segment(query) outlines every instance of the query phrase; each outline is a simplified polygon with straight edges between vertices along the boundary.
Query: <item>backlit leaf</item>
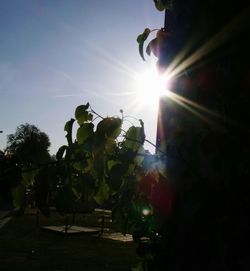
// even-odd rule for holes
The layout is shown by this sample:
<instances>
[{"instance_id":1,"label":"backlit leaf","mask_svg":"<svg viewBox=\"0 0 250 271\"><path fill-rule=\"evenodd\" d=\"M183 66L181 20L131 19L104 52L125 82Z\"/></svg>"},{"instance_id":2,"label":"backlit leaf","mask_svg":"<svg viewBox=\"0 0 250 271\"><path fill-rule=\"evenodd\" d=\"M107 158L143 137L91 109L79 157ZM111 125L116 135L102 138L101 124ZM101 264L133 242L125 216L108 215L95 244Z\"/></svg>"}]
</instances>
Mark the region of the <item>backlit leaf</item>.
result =
<instances>
[{"instance_id":1,"label":"backlit leaf","mask_svg":"<svg viewBox=\"0 0 250 271\"><path fill-rule=\"evenodd\" d=\"M63 158L64 154L68 147L69 146L64 145L62 146L58 149L58 150L56 154L56 158L57 160L61 160Z\"/></svg>"},{"instance_id":2,"label":"backlit leaf","mask_svg":"<svg viewBox=\"0 0 250 271\"><path fill-rule=\"evenodd\" d=\"M144 130L143 127L139 127L131 126L128 130L125 136L125 139L124 144L126 148L131 149L134 151L136 151L143 145L145 138Z\"/></svg>"},{"instance_id":3,"label":"backlit leaf","mask_svg":"<svg viewBox=\"0 0 250 271\"><path fill-rule=\"evenodd\" d=\"M140 165L141 165L144 160L145 151L143 147L144 146L141 146L138 151L136 156L134 160L135 164L139 166Z\"/></svg>"},{"instance_id":4,"label":"backlit leaf","mask_svg":"<svg viewBox=\"0 0 250 271\"><path fill-rule=\"evenodd\" d=\"M151 31L149 28L146 28L142 34L138 35L137 40L137 41L139 45L139 53L143 60L145 61L143 49L144 45L144 43L148 37Z\"/></svg>"},{"instance_id":5,"label":"backlit leaf","mask_svg":"<svg viewBox=\"0 0 250 271\"><path fill-rule=\"evenodd\" d=\"M166 9L171 9L172 5L171 6L171 1L169 0L153 0L155 4L155 8L156 6L157 10L162 11Z\"/></svg>"},{"instance_id":6,"label":"backlit leaf","mask_svg":"<svg viewBox=\"0 0 250 271\"><path fill-rule=\"evenodd\" d=\"M17 208L19 208L23 206L24 205L25 197L25 186L21 184L21 185L16 186L18 187L13 188L11 192L13 201L13 205Z\"/></svg>"},{"instance_id":7,"label":"backlit leaf","mask_svg":"<svg viewBox=\"0 0 250 271\"><path fill-rule=\"evenodd\" d=\"M88 121L92 121L93 117L93 115L86 110L89 108L89 103L85 104L87 105L81 105L76 108L75 113L75 117L79 125L81 125Z\"/></svg>"},{"instance_id":8,"label":"backlit leaf","mask_svg":"<svg viewBox=\"0 0 250 271\"><path fill-rule=\"evenodd\" d=\"M84 124L83 124L78 128L76 136L77 140L79 144L83 144L86 140L87 139L92 136L93 136L94 132L93 131L94 126L93 123L86 123Z\"/></svg>"},{"instance_id":9,"label":"backlit leaf","mask_svg":"<svg viewBox=\"0 0 250 271\"><path fill-rule=\"evenodd\" d=\"M108 117L106 118L105 118L101 121L98 123L96 132L99 137L110 138L116 139L120 134L121 133L121 129L122 121L120 118Z\"/></svg>"},{"instance_id":10,"label":"backlit leaf","mask_svg":"<svg viewBox=\"0 0 250 271\"><path fill-rule=\"evenodd\" d=\"M146 52L150 57L152 51L156 57L157 55L158 57L158 42L156 37L155 39L151 40L146 48Z\"/></svg>"},{"instance_id":11,"label":"backlit leaf","mask_svg":"<svg viewBox=\"0 0 250 271\"><path fill-rule=\"evenodd\" d=\"M72 187L72 190L75 196L76 196L76 200L79 200L81 197L82 196L80 192L74 187Z\"/></svg>"},{"instance_id":12,"label":"backlit leaf","mask_svg":"<svg viewBox=\"0 0 250 271\"><path fill-rule=\"evenodd\" d=\"M105 149L107 153L107 154L111 154L115 151L116 147L117 147L116 142L113 138L109 138L106 140Z\"/></svg>"},{"instance_id":13,"label":"backlit leaf","mask_svg":"<svg viewBox=\"0 0 250 271\"><path fill-rule=\"evenodd\" d=\"M23 182L24 186L28 186L34 183L34 179L37 174L39 171L39 169L35 169L23 168L22 177L22 184Z\"/></svg>"},{"instance_id":14,"label":"backlit leaf","mask_svg":"<svg viewBox=\"0 0 250 271\"><path fill-rule=\"evenodd\" d=\"M72 119L67 122L66 123L64 129L67 133L66 137L69 145L73 144L72 143L72 130L73 124L75 120L76 119Z\"/></svg>"},{"instance_id":15,"label":"backlit leaf","mask_svg":"<svg viewBox=\"0 0 250 271\"><path fill-rule=\"evenodd\" d=\"M100 205L104 203L109 197L109 192L110 190L108 185L103 181L100 185L98 191L94 197L95 201Z\"/></svg>"},{"instance_id":16,"label":"backlit leaf","mask_svg":"<svg viewBox=\"0 0 250 271\"><path fill-rule=\"evenodd\" d=\"M110 171L114 165L119 164L121 163L118 161L113 160L109 160L107 163L108 169Z\"/></svg>"},{"instance_id":17,"label":"backlit leaf","mask_svg":"<svg viewBox=\"0 0 250 271\"><path fill-rule=\"evenodd\" d=\"M67 131L65 132L70 133L72 129L72 126L75 120L73 119L72 119L67 122L66 123L64 127L64 131Z\"/></svg>"}]
</instances>

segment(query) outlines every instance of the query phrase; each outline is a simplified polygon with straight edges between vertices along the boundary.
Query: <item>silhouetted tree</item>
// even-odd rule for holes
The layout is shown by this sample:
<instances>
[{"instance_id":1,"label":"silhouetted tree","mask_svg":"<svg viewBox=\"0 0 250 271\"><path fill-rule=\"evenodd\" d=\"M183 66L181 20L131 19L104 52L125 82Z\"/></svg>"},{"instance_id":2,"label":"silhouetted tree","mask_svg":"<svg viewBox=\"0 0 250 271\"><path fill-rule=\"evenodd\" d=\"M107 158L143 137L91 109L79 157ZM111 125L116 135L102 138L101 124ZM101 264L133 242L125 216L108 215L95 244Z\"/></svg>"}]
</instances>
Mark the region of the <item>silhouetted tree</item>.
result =
<instances>
[{"instance_id":1,"label":"silhouetted tree","mask_svg":"<svg viewBox=\"0 0 250 271\"><path fill-rule=\"evenodd\" d=\"M47 134L41 131L34 125L26 123L21 125L17 127L16 132L7 136L7 146L6 151L10 154L15 156L20 163L25 164L40 164L46 162L50 159L49 151L48 150L50 146L50 142L49 138Z\"/></svg>"}]
</instances>

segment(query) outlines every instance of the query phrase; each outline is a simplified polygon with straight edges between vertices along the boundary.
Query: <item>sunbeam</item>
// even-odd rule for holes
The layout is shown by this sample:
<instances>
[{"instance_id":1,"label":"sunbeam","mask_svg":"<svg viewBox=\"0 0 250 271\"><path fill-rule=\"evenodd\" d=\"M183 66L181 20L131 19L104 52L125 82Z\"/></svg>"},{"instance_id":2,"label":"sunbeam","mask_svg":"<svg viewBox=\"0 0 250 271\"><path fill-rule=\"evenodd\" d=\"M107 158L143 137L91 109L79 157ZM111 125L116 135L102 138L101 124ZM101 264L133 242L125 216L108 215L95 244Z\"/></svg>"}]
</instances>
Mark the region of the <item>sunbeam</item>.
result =
<instances>
[{"instance_id":1,"label":"sunbeam","mask_svg":"<svg viewBox=\"0 0 250 271\"><path fill-rule=\"evenodd\" d=\"M196 116L205 122L209 124L214 126L215 124L215 122L211 120L204 115L199 112L191 107L191 106L187 104L178 97L171 93L171 95L169 95L170 100L171 99L178 104Z\"/></svg>"},{"instance_id":2,"label":"sunbeam","mask_svg":"<svg viewBox=\"0 0 250 271\"><path fill-rule=\"evenodd\" d=\"M89 40L85 41L85 43L88 44L88 45L102 56L101 58L96 57L96 60L105 64L108 65L112 66L119 71L126 74L127 75L132 78L136 73L133 69L126 65L121 61L120 61L106 50L105 49L98 46L96 44Z\"/></svg>"},{"instance_id":3,"label":"sunbeam","mask_svg":"<svg viewBox=\"0 0 250 271\"><path fill-rule=\"evenodd\" d=\"M218 48L238 35L244 28L244 27L248 27L248 22L250 14L250 7L242 13L224 27L216 34L195 52L181 63L180 62L184 57L189 49L190 44L180 52L172 62L167 70L165 74L169 78L173 78L203 58L214 50ZM179 65L176 63L180 63Z\"/></svg>"},{"instance_id":4,"label":"sunbeam","mask_svg":"<svg viewBox=\"0 0 250 271\"><path fill-rule=\"evenodd\" d=\"M204 112L208 114L218 118L220 119L224 119L224 116L220 115L220 114L208 109L208 108L205 107L196 103L196 102L190 100L175 93L171 92L171 95L168 96L174 97L173 98L183 102L187 104Z\"/></svg>"},{"instance_id":5,"label":"sunbeam","mask_svg":"<svg viewBox=\"0 0 250 271\"><path fill-rule=\"evenodd\" d=\"M211 125L216 126L218 130L219 129L225 131L228 125L244 131L250 131L247 127L247 126L241 123L240 123L233 119L230 119L227 117L211 110L201 105L197 104L197 103L179 95L171 91L169 91L167 97L175 102L196 116L207 123Z\"/></svg>"}]
</instances>

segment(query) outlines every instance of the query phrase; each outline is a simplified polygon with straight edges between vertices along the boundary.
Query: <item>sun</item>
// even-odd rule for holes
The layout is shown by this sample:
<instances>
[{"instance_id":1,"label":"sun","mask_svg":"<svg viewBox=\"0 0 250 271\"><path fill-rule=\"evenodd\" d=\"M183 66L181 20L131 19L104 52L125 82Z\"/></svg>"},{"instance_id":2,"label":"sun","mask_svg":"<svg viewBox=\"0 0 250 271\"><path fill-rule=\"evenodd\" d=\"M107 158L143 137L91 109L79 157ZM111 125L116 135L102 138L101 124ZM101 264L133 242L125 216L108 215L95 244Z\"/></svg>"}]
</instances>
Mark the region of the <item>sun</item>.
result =
<instances>
[{"instance_id":1,"label":"sun","mask_svg":"<svg viewBox=\"0 0 250 271\"><path fill-rule=\"evenodd\" d=\"M160 97L169 95L168 85L168 81L166 76L160 76L156 68L153 69L148 70L142 74L138 74L135 79L135 86L136 104L138 104L142 106L154 106L152 107L158 106L159 101Z\"/></svg>"}]
</instances>

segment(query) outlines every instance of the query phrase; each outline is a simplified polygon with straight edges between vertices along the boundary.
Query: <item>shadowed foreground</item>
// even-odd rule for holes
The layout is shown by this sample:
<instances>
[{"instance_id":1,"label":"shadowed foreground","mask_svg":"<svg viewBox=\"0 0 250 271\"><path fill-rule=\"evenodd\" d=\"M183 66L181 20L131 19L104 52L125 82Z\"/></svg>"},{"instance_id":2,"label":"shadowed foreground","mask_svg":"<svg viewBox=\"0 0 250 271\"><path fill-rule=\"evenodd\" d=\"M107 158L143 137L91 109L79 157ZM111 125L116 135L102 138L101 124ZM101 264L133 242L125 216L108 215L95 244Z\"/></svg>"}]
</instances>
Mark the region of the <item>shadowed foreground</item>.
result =
<instances>
[{"instance_id":1,"label":"shadowed foreground","mask_svg":"<svg viewBox=\"0 0 250 271\"><path fill-rule=\"evenodd\" d=\"M116 241L99 237L95 235L77 235L65 236L40 230L35 227L35 217L32 215L26 215L24 216L16 217L10 221L0 231L0 270L10 271L17 270L38 270L90 270L130 270L130 268L135 266L137 261L136 257L135 248L133 242Z\"/></svg>"}]
</instances>

